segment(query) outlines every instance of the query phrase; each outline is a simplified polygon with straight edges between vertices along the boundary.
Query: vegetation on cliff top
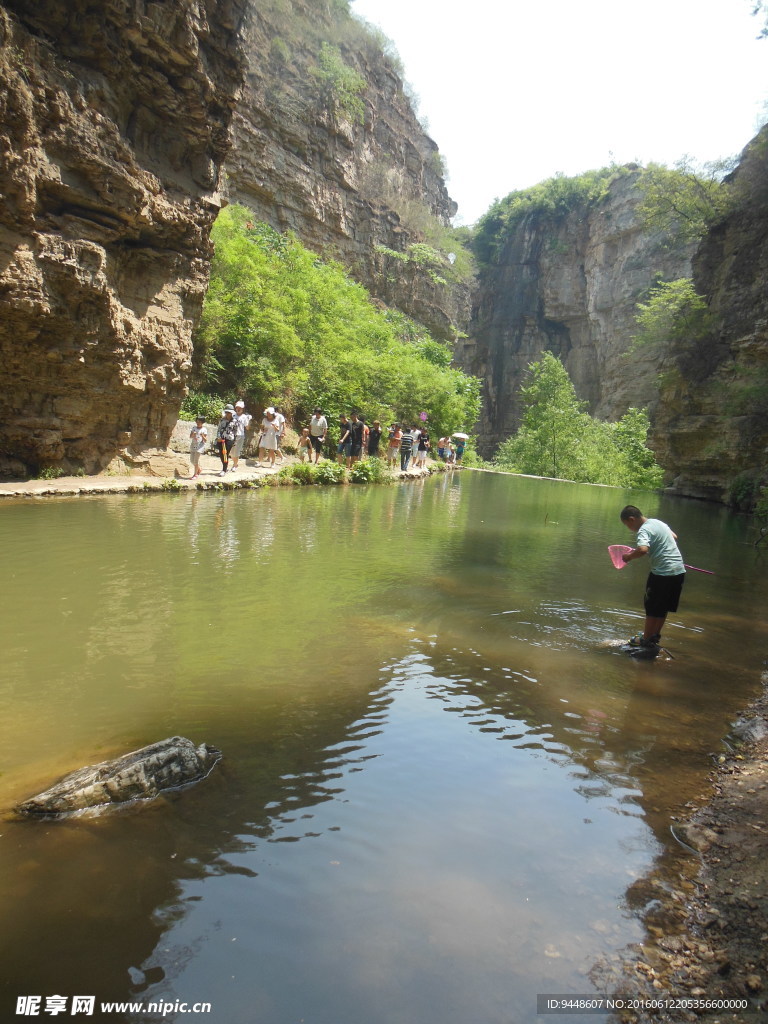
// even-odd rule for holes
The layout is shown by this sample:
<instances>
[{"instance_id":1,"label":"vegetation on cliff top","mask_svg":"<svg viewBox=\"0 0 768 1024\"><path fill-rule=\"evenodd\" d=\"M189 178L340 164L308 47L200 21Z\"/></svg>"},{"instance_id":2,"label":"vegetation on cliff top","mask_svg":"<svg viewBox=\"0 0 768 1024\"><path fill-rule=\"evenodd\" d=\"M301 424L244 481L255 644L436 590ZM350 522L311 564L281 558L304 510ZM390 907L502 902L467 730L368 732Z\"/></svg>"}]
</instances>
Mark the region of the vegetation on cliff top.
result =
<instances>
[{"instance_id":1,"label":"vegetation on cliff top","mask_svg":"<svg viewBox=\"0 0 768 1024\"><path fill-rule=\"evenodd\" d=\"M638 182L643 197L638 206L638 217L648 231L665 231L675 243L687 243L702 237L708 228L731 209L733 202L733 187L725 178L735 165L732 157L698 166L685 157L672 168L652 163L642 170ZM637 167L613 165L572 177L559 174L527 189L513 192L502 199L497 199L478 222L473 233L473 248L479 260L486 264L496 261L506 239L524 217L534 214L555 218L564 216L576 209L593 207L606 196L612 182L621 175L629 173Z\"/></svg>"},{"instance_id":2,"label":"vegetation on cliff top","mask_svg":"<svg viewBox=\"0 0 768 1024\"><path fill-rule=\"evenodd\" d=\"M529 214L538 214L556 217L564 216L576 208L594 204L606 196L610 184L618 175L629 173L629 168L611 166L596 170L588 171L579 176L569 177L559 174L527 189L510 193L503 199L497 199L478 222L473 234L473 250L482 263L493 263L497 258L509 233Z\"/></svg>"},{"instance_id":3,"label":"vegetation on cliff top","mask_svg":"<svg viewBox=\"0 0 768 1024\"><path fill-rule=\"evenodd\" d=\"M684 244L701 239L709 228L728 213L734 204L734 190L732 185L724 179L734 168L735 160L731 158L720 160L697 166L689 158L683 158L672 169L660 164L649 164L640 175L639 184L643 197L637 211L640 221L649 231L658 230L666 232L675 242Z\"/></svg>"},{"instance_id":4,"label":"vegetation on cliff top","mask_svg":"<svg viewBox=\"0 0 768 1024\"><path fill-rule=\"evenodd\" d=\"M585 412L586 404L577 399L574 387L562 362L550 353L544 353L540 361L531 363L528 368L528 384L520 388L525 412L520 430L500 446L493 464L507 471L586 482L652 489L661 486L663 473L646 444L649 422L645 410L631 409L617 422L605 422L593 418Z\"/></svg>"},{"instance_id":5,"label":"vegetation on cliff top","mask_svg":"<svg viewBox=\"0 0 768 1024\"><path fill-rule=\"evenodd\" d=\"M212 233L215 249L211 280L200 324L194 336L195 392L185 403L187 414L194 414L201 393L222 401L240 395L257 408L277 402L294 417L307 418L316 404L331 416L357 409L370 419L415 421L421 412L427 412L433 433L471 428L479 412L480 382L451 366L451 350L402 314L377 308L364 288L350 279L339 264L323 261L294 238L279 233L264 224L252 223L248 210L232 205L221 212Z\"/></svg>"}]
</instances>

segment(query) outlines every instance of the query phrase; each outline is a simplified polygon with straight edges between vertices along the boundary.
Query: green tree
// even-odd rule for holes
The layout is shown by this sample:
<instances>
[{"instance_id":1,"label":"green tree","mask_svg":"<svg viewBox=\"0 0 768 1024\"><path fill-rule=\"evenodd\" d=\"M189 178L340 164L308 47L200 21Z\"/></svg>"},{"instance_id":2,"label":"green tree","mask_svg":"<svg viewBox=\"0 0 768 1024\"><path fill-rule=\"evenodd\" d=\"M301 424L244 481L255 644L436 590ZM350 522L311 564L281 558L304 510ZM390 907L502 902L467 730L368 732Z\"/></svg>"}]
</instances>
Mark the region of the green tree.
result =
<instances>
[{"instance_id":1,"label":"green tree","mask_svg":"<svg viewBox=\"0 0 768 1024\"><path fill-rule=\"evenodd\" d=\"M633 346L666 346L671 342L698 341L712 329L714 319L707 306L705 299L696 292L691 278L684 278L669 282L662 282L651 288L647 303L638 303L635 319L638 328L633 337Z\"/></svg>"},{"instance_id":2,"label":"green tree","mask_svg":"<svg viewBox=\"0 0 768 1024\"><path fill-rule=\"evenodd\" d=\"M503 443L499 449L495 460L497 465L522 472L545 476L561 476L572 466L580 429L584 424L586 403L578 401L570 377L560 360L550 353L544 353L541 361L532 363L528 367L529 383L519 389L524 410L521 427L517 434Z\"/></svg>"},{"instance_id":3,"label":"green tree","mask_svg":"<svg viewBox=\"0 0 768 1024\"><path fill-rule=\"evenodd\" d=\"M663 475L646 443L649 423L645 411L630 409L616 424L593 419L585 410L586 403L579 401L567 372L558 358L546 352L541 360L528 365L529 383L520 389L524 410L521 429L499 447L494 464L508 471L568 479L576 481L651 488L659 486Z\"/></svg>"},{"instance_id":4,"label":"green tree","mask_svg":"<svg viewBox=\"0 0 768 1024\"><path fill-rule=\"evenodd\" d=\"M712 162L697 168L689 159L684 158L673 168L651 163L642 173L639 184L644 196L638 208L639 219L648 229L665 231L685 243L701 239L711 225L726 215L733 205L732 188L723 179L734 167L735 161L731 159Z\"/></svg>"},{"instance_id":5,"label":"green tree","mask_svg":"<svg viewBox=\"0 0 768 1024\"><path fill-rule=\"evenodd\" d=\"M221 212L212 233L215 248L210 285L195 339L195 370L193 384L197 391L226 398L238 393L258 406L277 401L301 419L318 403L331 415L356 409L373 419L415 421L421 411L427 411L431 430L443 432L470 428L479 416L480 382L452 366L450 350L402 314L377 308L364 288L350 279L339 264L322 260L296 240L262 224L253 224L246 209L232 205Z\"/></svg>"},{"instance_id":6,"label":"green tree","mask_svg":"<svg viewBox=\"0 0 768 1024\"><path fill-rule=\"evenodd\" d=\"M623 458L623 464L621 485L634 487L657 488L663 484L663 471L655 461L654 453L647 445L650 422L646 409L630 408L618 422L611 425L613 433L612 442Z\"/></svg>"}]
</instances>

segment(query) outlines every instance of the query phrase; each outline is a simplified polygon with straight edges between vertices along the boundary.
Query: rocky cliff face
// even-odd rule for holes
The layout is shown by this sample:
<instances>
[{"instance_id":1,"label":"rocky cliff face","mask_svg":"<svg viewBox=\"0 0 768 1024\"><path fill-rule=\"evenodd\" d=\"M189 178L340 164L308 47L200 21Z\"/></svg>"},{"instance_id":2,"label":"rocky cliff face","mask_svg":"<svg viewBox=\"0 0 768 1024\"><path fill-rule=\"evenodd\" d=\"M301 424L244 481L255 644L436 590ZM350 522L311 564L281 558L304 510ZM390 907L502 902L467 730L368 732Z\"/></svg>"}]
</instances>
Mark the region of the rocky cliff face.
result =
<instances>
[{"instance_id":1,"label":"rocky cliff face","mask_svg":"<svg viewBox=\"0 0 768 1024\"><path fill-rule=\"evenodd\" d=\"M425 222L444 226L456 210L446 191L437 147L419 125L392 62L383 56L381 44L350 17L344 3L273 0L109 0L95 6L83 0L0 0L0 142L4 156L0 174L0 351L4 371L0 388L0 474L17 475L47 467L93 472L117 462L167 472L166 445L183 396L191 358L191 335L208 284L210 228L223 201L240 201L273 227L294 230L307 246L340 259L380 300L412 316L451 341L469 316L469 286L446 287L435 269L395 260L380 248L404 252L412 241L422 240ZM314 73L325 43L364 80L362 120L349 116L320 94ZM237 140L222 187L221 171L234 128Z\"/></svg>"},{"instance_id":2,"label":"rocky cliff face","mask_svg":"<svg viewBox=\"0 0 768 1024\"><path fill-rule=\"evenodd\" d=\"M0 10L0 143L2 147L0 228L0 472L15 474L51 465L95 472L116 458L145 467L160 462L181 400L191 353L191 329L199 313L208 279L210 226L218 210L219 171L229 144L229 126L244 67L238 35L245 0L104 0L96 6L81 0L3 0Z\"/></svg>"},{"instance_id":3,"label":"rocky cliff face","mask_svg":"<svg viewBox=\"0 0 768 1024\"><path fill-rule=\"evenodd\" d=\"M427 219L445 225L458 209L446 191L438 148L418 122L394 64L383 54L380 43L347 14L304 0L294 0L289 9L279 0L252 5L245 23L245 44L249 57L246 85L234 120L234 146L227 163L227 197L252 209L254 216L281 231L293 230L305 245L322 254L338 258L378 299L424 323L436 336L453 341L458 326L465 327L469 317L469 286L446 287L424 268L391 260L379 247L404 252L410 242L419 241ZM343 62L364 81L360 118L331 107L319 91L315 76L323 46L334 47Z\"/></svg>"},{"instance_id":4,"label":"rocky cliff face","mask_svg":"<svg viewBox=\"0 0 768 1024\"><path fill-rule=\"evenodd\" d=\"M689 276L691 249L681 250L665 235L645 232L637 219L639 171L632 169L613 178L606 197L559 215L537 211L526 213L508 234L496 260L482 271L473 320L472 340L460 346L459 361L465 370L483 378L486 392L477 445L486 457L519 426L518 390L528 364L547 350L560 357L569 372L578 396L589 403L589 412L603 419L619 418L630 406L645 406L655 399L660 356L649 353L627 355L634 329L635 308L658 278L669 280Z\"/></svg>"},{"instance_id":5,"label":"rocky cliff face","mask_svg":"<svg viewBox=\"0 0 768 1024\"><path fill-rule=\"evenodd\" d=\"M739 476L748 488L768 478L768 242L768 126L744 151L740 165L731 180L736 198L735 210L704 238L694 258L693 275L696 291L707 299L716 327L707 337L679 345L668 353L664 367L663 384L654 422L653 441L660 462L674 475L674 489L681 494L721 501L728 499L730 488Z\"/></svg>"}]
</instances>

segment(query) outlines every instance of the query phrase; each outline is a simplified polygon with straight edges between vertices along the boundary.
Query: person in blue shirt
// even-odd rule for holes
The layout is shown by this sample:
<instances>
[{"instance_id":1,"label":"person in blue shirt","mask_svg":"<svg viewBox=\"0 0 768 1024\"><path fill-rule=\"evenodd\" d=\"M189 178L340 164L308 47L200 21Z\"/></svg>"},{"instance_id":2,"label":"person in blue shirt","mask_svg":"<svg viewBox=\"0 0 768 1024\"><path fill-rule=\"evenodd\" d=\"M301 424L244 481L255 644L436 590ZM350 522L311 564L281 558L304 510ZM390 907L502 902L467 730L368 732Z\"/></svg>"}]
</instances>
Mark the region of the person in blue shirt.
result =
<instances>
[{"instance_id":1,"label":"person in blue shirt","mask_svg":"<svg viewBox=\"0 0 768 1024\"><path fill-rule=\"evenodd\" d=\"M685 567L677 543L677 537L667 524L658 519L646 518L636 506L628 505L620 513L621 520L628 529L637 533L636 548L622 556L624 563L646 556L650 556L650 571L646 585L644 605L646 615L643 633L631 638L629 644L636 647L650 648L659 647L661 634L668 613L677 611L685 575Z\"/></svg>"}]
</instances>

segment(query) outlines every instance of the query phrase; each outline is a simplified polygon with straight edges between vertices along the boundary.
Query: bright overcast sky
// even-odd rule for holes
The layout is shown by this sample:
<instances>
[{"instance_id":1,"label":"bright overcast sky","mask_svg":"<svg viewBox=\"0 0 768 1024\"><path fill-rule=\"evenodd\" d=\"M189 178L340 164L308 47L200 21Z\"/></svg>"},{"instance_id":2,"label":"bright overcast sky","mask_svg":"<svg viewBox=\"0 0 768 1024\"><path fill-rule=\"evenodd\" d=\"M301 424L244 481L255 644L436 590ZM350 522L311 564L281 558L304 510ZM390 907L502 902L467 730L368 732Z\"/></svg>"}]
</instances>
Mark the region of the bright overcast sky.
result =
<instances>
[{"instance_id":1,"label":"bright overcast sky","mask_svg":"<svg viewBox=\"0 0 768 1024\"><path fill-rule=\"evenodd\" d=\"M404 63L406 78L420 98L419 114L429 120L429 131L447 161L450 193L459 205L458 223L473 223L495 199L557 174L573 175L614 162L673 163L686 154L703 163L740 152L768 115L768 40L756 39L762 23L751 15L753 0L497 0L352 0L352 11L380 28L394 43Z\"/></svg>"}]
</instances>

